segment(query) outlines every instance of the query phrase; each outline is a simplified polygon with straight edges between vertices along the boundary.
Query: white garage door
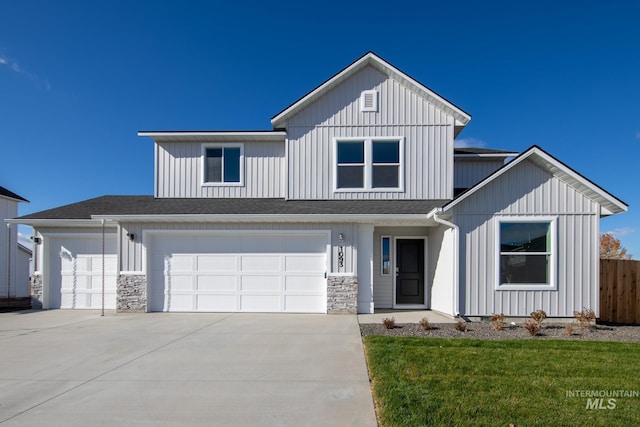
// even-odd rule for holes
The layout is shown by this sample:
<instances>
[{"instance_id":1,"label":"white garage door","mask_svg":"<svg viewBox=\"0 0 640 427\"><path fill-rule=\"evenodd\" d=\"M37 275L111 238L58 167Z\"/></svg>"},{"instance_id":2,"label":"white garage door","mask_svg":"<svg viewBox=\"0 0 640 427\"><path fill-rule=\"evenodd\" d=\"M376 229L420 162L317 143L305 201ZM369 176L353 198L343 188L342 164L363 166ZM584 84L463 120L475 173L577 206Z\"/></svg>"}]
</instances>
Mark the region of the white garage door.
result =
<instances>
[{"instance_id":1,"label":"white garage door","mask_svg":"<svg viewBox=\"0 0 640 427\"><path fill-rule=\"evenodd\" d=\"M100 235L92 235L85 237L61 238L52 238L49 245L49 254L50 259L49 308L76 309L98 309L102 307L102 241ZM105 271L104 279L105 309L116 309L117 258L116 257L116 238L108 235L105 239L105 255L104 259Z\"/></svg>"},{"instance_id":2,"label":"white garage door","mask_svg":"<svg viewBox=\"0 0 640 427\"><path fill-rule=\"evenodd\" d=\"M149 310L154 311L269 312L326 312L326 262L327 234L294 234L280 235L255 233L251 234L206 234L190 235L155 235L147 241L150 251L148 255L149 289Z\"/></svg>"}]
</instances>

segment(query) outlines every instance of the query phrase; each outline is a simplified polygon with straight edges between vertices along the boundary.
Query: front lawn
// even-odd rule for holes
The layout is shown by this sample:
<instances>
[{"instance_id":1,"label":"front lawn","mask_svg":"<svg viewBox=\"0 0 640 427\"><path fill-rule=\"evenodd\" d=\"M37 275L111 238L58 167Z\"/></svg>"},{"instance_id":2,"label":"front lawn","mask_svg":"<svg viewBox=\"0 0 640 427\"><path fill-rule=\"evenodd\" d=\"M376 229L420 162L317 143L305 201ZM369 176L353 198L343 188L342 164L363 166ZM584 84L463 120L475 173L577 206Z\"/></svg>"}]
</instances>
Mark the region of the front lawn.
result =
<instances>
[{"instance_id":1,"label":"front lawn","mask_svg":"<svg viewBox=\"0 0 640 427\"><path fill-rule=\"evenodd\" d=\"M406 338L379 336L365 336L364 342L379 422L383 426L506 426L512 423L516 426L640 426L640 343L523 340L493 341L461 339ZM602 401L589 400L588 394L605 392ZM611 393L623 391L633 397L613 397Z\"/></svg>"}]
</instances>

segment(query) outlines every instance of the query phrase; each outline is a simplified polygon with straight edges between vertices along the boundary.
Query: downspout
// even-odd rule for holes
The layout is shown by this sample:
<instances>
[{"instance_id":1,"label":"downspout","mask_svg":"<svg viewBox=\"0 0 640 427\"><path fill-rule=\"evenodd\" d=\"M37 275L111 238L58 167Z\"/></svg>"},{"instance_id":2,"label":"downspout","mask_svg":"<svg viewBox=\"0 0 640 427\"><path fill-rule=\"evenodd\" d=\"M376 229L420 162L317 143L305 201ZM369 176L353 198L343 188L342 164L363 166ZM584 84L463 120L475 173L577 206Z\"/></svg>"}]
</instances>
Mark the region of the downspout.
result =
<instances>
[{"instance_id":1,"label":"downspout","mask_svg":"<svg viewBox=\"0 0 640 427\"><path fill-rule=\"evenodd\" d=\"M105 220L103 219L101 220L102 242L102 261L101 276L102 282L101 297L101 317L104 317L105 309Z\"/></svg>"},{"instance_id":2,"label":"downspout","mask_svg":"<svg viewBox=\"0 0 640 427\"><path fill-rule=\"evenodd\" d=\"M454 235L453 236L453 276L454 288L453 286L454 293L453 298L454 302L453 311L452 311L457 318L460 314L458 309L459 305L458 291L459 285L459 270L458 266L459 262L458 243L459 230L458 226L448 221L438 217L439 212L434 212L433 217L436 223L443 225L452 229Z\"/></svg>"},{"instance_id":3,"label":"downspout","mask_svg":"<svg viewBox=\"0 0 640 427\"><path fill-rule=\"evenodd\" d=\"M11 272L11 250L12 246L11 223L6 223L8 236L7 239L7 296L7 300L10 299Z\"/></svg>"}]
</instances>

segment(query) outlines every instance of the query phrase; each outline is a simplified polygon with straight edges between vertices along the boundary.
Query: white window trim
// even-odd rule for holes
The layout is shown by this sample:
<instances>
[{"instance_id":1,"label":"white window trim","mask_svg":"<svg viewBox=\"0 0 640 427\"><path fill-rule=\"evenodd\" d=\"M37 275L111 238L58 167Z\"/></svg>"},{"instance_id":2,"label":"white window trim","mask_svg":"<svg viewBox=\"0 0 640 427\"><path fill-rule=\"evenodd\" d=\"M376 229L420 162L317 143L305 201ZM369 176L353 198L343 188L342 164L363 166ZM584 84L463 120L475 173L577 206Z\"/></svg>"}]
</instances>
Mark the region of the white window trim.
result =
<instances>
[{"instance_id":1,"label":"white window trim","mask_svg":"<svg viewBox=\"0 0 640 427\"><path fill-rule=\"evenodd\" d=\"M515 290L519 291L542 290L557 290L557 266L558 256L557 233L557 222L558 218L554 216L528 216L524 217L518 216L506 216L502 217L497 217L495 223L494 248L495 263L494 267L495 281L496 285L494 290L500 290L511 291ZM545 284L500 284L500 257L501 253L500 246L500 223L509 223L546 222L550 223L550 255L549 274L551 283Z\"/></svg>"},{"instance_id":2,"label":"white window trim","mask_svg":"<svg viewBox=\"0 0 640 427\"><path fill-rule=\"evenodd\" d=\"M392 236L388 235L384 235L380 237L380 275L384 277L392 276L393 271L393 252L392 250L393 240ZM384 247L383 245L384 239L389 239L389 272L384 274Z\"/></svg>"},{"instance_id":3,"label":"white window trim","mask_svg":"<svg viewBox=\"0 0 640 427\"><path fill-rule=\"evenodd\" d=\"M333 137L333 191L337 193L346 192L365 192L369 193L392 192L404 192L404 173L405 161L404 154L405 138L401 136L383 136L379 137ZM338 174L338 142L357 142L364 141L364 188L337 188ZM372 157L373 141L398 141L399 145L399 164L391 163L384 165L395 166L399 166L398 177L398 181L399 187L393 188L372 188L372 171L374 166ZM356 166L361 164L353 164Z\"/></svg>"},{"instance_id":4,"label":"white window trim","mask_svg":"<svg viewBox=\"0 0 640 427\"><path fill-rule=\"evenodd\" d=\"M201 146L201 186L224 187L240 187L244 186L244 143L203 143ZM209 148L240 148L240 173L240 182L206 182L206 150ZM224 176L224 159L223 161L223 178Z\"/></svg>"}]
</instances>

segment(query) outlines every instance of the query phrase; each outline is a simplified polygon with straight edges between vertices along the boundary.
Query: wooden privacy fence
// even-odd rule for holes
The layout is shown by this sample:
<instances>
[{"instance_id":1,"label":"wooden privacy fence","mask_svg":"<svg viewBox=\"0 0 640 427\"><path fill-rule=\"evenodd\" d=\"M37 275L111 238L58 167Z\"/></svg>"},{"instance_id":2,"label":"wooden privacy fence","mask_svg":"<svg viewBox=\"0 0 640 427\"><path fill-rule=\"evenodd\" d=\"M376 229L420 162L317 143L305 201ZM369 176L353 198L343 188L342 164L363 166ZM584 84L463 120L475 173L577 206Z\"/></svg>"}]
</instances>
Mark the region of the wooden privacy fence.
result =
<instances>
[{"instance_id":1,"label":"wooden privacy fence","mask_svg":"<svg viewBox=\"0 0 640 427\"><path fill-rule=\"evenodd\" d=\"M600 259L600 321L605 322L628 324L640 324L640 284L638 280L640 276L640 261L626 260Z\"/></svg>"}]
</instances>

